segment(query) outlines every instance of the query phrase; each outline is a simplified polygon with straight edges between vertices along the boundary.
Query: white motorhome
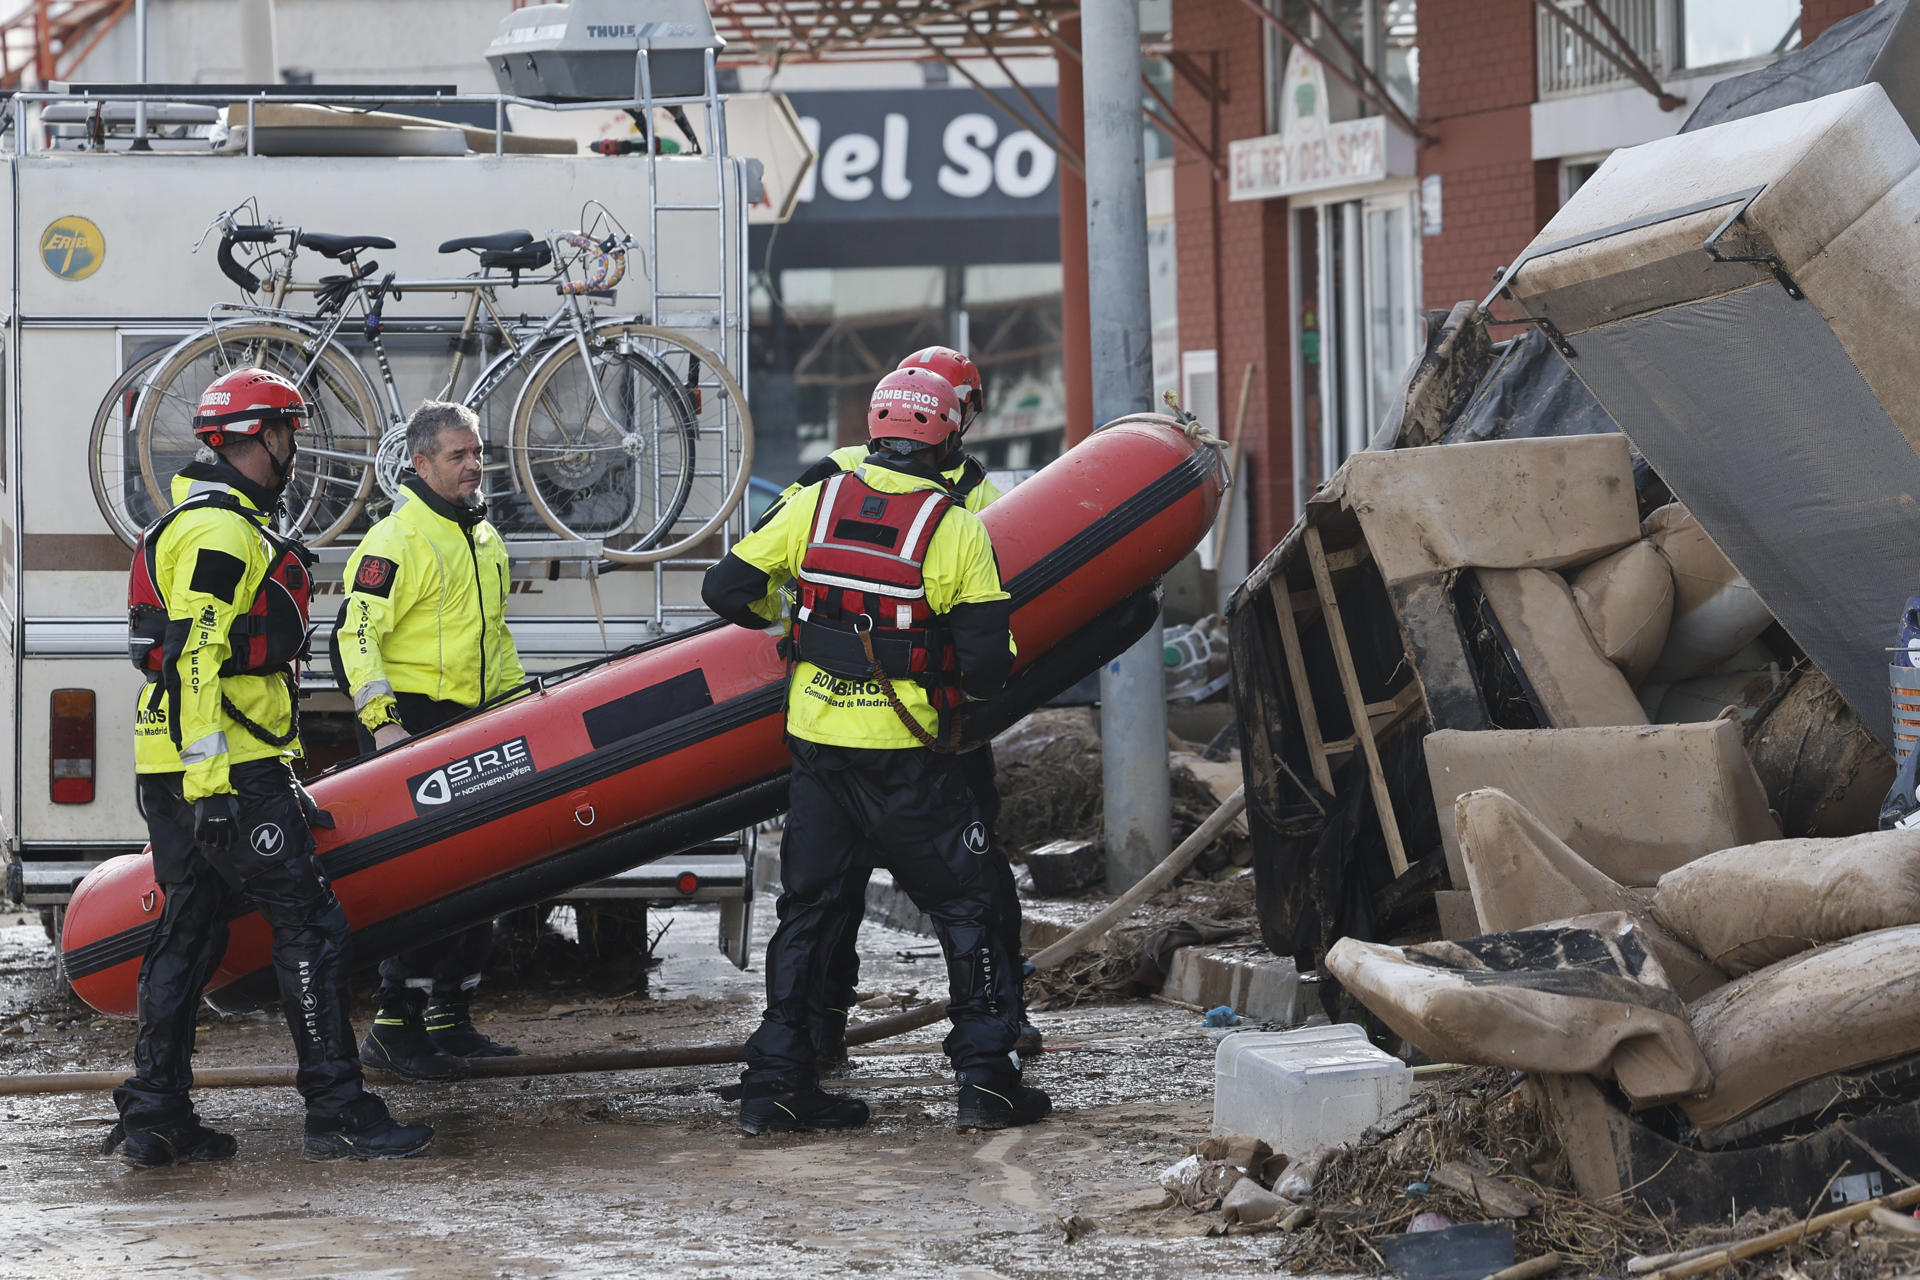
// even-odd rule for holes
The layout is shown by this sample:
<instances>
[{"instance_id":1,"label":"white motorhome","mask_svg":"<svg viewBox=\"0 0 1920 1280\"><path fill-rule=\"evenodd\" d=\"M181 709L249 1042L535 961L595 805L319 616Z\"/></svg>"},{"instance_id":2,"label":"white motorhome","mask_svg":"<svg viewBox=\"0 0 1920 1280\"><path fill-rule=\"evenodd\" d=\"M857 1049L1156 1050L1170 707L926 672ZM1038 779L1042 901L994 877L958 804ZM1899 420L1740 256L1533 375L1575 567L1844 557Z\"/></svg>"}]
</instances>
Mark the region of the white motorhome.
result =
<instances>
[{"instance_id":1,"label":"white motorhome","mask_svg":"<svg viewBox=\"0 0 1920 1280\"><path fill-rule=\"evenodd\" d=\"M9 121L0 283L8 300L0 367L0 720L0 820L9 898L55 910L90 864L145 844L132 783L131 724L142 679L126 659L126 578L133 529L163 506L166 476L182 460L153 379L182 343L210 325L255 323L276 298L313 336L305 353L335 377L333 435L322 441L312 487L366 498L321 553L314 662L304 670L303 738L316 765L351 754L351 710L323 659L347 549L383 510L400 416L427 396L467 397L490 367L503 371L480 407L488 437L490 514L515 546L510 622L529 671L553 671L708 621L697 594L701 573L742 529L752 430L738 383L746 355L746 208L758 198L756 161L728 156L710 46L678 155L639 139L609 155L574 149L578 117L543 127L541 102L379 90L90 87L16 98ZM643 448L546 456L536 500L513 433L543 339L527 336L570 299L556 287L572 281L596 322L625 317L627 329L548 334L548 352L573 342L597 361L623 343L667 372L679 391L678 463L667 481L653 460L654 511L679 508L643 541L612 519L602 540L560 503ZM753 878L735 853L607 887L616 895L742 899ZM533 248L509 249L486 307L470 291L433 286L475 274L481 249L440 252L443 241L520 231ZM324 360L321 277L364 275ZM630 117L663 138L673 135L640 53ZM239 288L243 275L271 276L299 240L289 287ZM202 347L220 359L251 351L243 328ZM463 110L484 123L463 128L395 118ZM494 321L537 354L514 364ZM341 239L393 241L339 252ZM554 399L557 377L531 398ZM373 418L353 438L352 417Z\"/></svg>"}]
</instances>

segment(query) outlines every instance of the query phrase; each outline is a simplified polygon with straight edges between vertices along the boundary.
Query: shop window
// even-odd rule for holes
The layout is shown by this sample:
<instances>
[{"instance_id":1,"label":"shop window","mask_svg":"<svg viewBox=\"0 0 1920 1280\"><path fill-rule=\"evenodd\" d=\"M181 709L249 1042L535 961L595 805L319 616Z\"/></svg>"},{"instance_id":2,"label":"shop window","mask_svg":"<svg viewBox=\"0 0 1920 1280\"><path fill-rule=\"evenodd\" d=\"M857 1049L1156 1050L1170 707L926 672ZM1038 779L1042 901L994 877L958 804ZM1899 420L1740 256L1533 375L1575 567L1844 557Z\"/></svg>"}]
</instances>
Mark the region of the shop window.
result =
<instances>
[{"instance_id":1,"label":"shop window","mask_svg":"<svg viewBox=\"0 0 1920 1280\"><path fill-rule=\"evenodd\" d=\"M1417 44L1417 0L1323 0L1318 7L1333 19L1333 25L1347 45L1360 52L1373 72L1385 83L1392 100L1410 116L1417 116L1419 55ZM1349 69L1349 59L1327 26L1304 0L1266 0L1269 10L1277 14L1290 29L1301 34L1344 75ZM1269 131L1279 131L1282 115L1283 75L1291 43L1278 28L1266 24L1266 87ZM1330 117L1336 121L1379 113L1377 107L1363 103L1335 77L1329 77Z\"/></svg>"},{"instance_id":2,"label":"shop window","mask_svg":"<svg viewBox=\"0 0 1920 1280\"><path fill-rule=\"evenodd\" d=\"M1778 55L1800 46L1801 0L1682 0L1677 4L1683 65L1690 68L1708 67Z\"/></svg>"},{"instance_id":3,"label":"shop window","mask_svg":"<svg viewBox=\"0 0 1920 1280\"><path fill-rule=\"evenodd\" d=\"M1560 203L1563 207L1595 173L1604 161L1604 156L1563 160L1560 167Z\"/></svg>"}]
</instances>

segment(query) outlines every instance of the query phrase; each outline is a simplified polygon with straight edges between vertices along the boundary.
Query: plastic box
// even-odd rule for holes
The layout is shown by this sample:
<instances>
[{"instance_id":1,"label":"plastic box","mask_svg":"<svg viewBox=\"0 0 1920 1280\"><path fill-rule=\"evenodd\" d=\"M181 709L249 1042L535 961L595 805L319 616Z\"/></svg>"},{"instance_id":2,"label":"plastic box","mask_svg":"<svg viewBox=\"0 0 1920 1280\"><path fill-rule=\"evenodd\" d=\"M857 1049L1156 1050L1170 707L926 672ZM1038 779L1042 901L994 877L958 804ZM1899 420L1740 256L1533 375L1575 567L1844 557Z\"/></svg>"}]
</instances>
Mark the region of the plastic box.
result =
<instances>
[{"instance_id":1,"label":"plastic box","mask_svg":"<svg viewBox=\"0 0 1920 1280\"><path fill-rule=\"evenodd\" d=\"M1261 1138L1278 1152L1298 1157L1314 1147L1347 1142L1410 1098L1412 1072L1402 1061L1374 1047L1357 1024L1340 1024L1273 1033L1243 1032L1224 1037L1217 1048L1213 1135L1239 1133Z\"/></svg>"}]
</instances>

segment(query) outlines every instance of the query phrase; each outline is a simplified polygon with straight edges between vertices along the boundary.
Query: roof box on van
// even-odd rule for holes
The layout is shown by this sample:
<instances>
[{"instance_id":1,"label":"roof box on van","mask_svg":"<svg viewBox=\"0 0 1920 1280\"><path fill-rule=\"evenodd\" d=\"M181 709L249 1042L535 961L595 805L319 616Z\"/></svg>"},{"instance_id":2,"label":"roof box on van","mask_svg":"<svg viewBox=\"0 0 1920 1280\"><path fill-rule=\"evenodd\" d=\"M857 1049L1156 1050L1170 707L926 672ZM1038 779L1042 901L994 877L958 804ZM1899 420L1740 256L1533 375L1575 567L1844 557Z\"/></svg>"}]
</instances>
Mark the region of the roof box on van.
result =
<instances>
[{"instance_id":1,"label":"roof box on van","mask_svg":"<svg viewBox=\"0 0 1920 1280\"><path fill-rule=\"evenodd\" d=\"M538 4L517 10L503 19L485 56L503 92L544 101L631 101L643 97L637 54L648 49L648 86L654 99L706 96L705 50L718 51L726 43L717 35L704 0L573 0L569 3Z\"/></svg>"}]
</instances>

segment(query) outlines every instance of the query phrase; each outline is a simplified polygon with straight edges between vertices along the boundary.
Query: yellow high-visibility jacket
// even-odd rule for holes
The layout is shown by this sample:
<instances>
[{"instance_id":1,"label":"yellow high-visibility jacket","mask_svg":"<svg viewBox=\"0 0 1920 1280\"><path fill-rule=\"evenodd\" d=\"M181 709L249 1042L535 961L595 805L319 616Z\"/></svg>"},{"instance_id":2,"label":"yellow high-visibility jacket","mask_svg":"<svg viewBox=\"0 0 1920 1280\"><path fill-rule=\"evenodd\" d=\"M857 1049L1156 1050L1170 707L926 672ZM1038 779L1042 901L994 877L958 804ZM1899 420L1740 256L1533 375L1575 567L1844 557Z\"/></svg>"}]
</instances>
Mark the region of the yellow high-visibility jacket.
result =
<instances>
[{"instance_id":1,"label":"yellow high-visibility jacket","mask_svg":"<svg viewBox=\"0 0 1920 1280\"><path fill-rule=\"evenodd\" d=\"M155 579L172 623L190 623L180 650L163 682L169 692L161 698L150 684L139 691L135 717L135 768L138 773L182 773L186 801L231 791L229 765L255 759L299 756L298 740L281 747L255 737L222 707L223 697L245 717L277 736L292 731L293 693L285 675L219 675L231 652L229 632L236 619L250 610L277 553L261 532L272 516L242 487L209 478L210 468L195 466L172 479L175 506L211 488L227 491L243 509L202 505L182 513L163 530L155 548ZM178 748L168 717L178 717Z\"/></svg>"},{"instance_id":2,"label":"yellow high-visibility jacket","mask_svg":"<svg viewBox=\"0 0 1920 1280\"><path fill-rule=\"evenodd\" d=\"M835 746L891 749L921 746L891 708L878 682L844 679L800 661L790 683L786 731L799 738ZM971 511L949 509L931 537L922 570L928 607L938 614L947 614L958 606L1007 601L987 531ZM734 544L727 556L765 574L768 589L773 592L796 575L807 550L823 487L816 483L797 492L756 529ZM870 464L856 467L862 481L887 494L942 488L934 481ZM923 688L913 680L897 679L892 682L899 703L931 734L939 734L938 717ZM1001 634L1009 656L1014 646L1002 623Z\"/></svg>"},{"instance_id":3,"label":"yellow high-visibility jacket","mask_svg":"<svg viewBox=\"0 0 1920 1280\"><path fill-rule=\"evenodd\" d=\"M980 478L962 498L965 509L977 514L1003 495L985 474L982 466ZM834 450L821 461L829 462L840 471L855 471L872 452L870 444L857 444ZM803 476L785 489L776 500L776 505L784 503L814 480L827 478L818 474L823 468L821 463L815 463ZM967 476L970 459L942 473L949 486L960 484Z\"/></svg>"},{"instance_id":4,"label":"yellow high-visibility jacket","mask_svg":"<svg viewBox=\"0 0 1920 1280\"><path fill-rule=\"evenodd\" d=\"M509 557L499 532L484 518L471 522L415 477L404 484L394 511L373 526L347 563L344 579L346 606L337 641L358 718L369 731L399 722L393 695L407 692L472 708L527 678L504 618L510 583Z\"/></svg>"},{"instance_id":5,"label":"yellow high-visibility jacket","mask_svg":"<svg viewBox=\"0 0 1920 1280\"><path fill-rule=\"evenodd\" d=\"M872 451L869 444L859 444L836 449L808 468L800 478L783 490L762 518L763 524L796 495L811 485L830 477L833 471L849 472L858 469ZM977 515L1003 494L985 473L984 466L970 456L959 465L940 473L951 488L967 479L970 468L978 468L978 480L960 497L965 509ZM753 606L755 612L769 621L777 621L782 615L785 605L776 590Z\"/></svg>"}]
</instances>

